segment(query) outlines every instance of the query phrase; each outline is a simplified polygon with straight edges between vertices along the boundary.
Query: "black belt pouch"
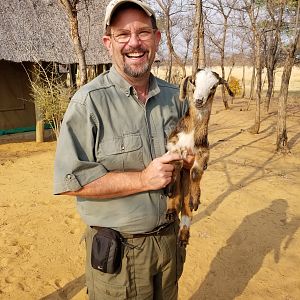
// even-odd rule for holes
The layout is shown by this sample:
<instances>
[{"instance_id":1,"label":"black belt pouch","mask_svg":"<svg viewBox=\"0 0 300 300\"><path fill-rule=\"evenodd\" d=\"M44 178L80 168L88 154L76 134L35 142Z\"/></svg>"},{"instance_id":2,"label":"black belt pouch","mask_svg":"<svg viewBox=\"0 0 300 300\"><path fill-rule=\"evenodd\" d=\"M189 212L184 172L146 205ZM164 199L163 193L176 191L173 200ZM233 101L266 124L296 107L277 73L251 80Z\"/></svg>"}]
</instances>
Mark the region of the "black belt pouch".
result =
<instances>
[{"instance_id":1,"label":"black belt pouch","mask_svg":"<svg viewBox=\"0 0 300 300\"><path fill-rule=\"evenodd\" d=\"M100 271L104 273L108 273L112 274L116 273L120 270L122 258L122 242L123 238L119 232L109 228L98 228L95 228L97 231L93 238L92 246L91 259L91 264L93 268Z\"/></svg>"}]
</instances>

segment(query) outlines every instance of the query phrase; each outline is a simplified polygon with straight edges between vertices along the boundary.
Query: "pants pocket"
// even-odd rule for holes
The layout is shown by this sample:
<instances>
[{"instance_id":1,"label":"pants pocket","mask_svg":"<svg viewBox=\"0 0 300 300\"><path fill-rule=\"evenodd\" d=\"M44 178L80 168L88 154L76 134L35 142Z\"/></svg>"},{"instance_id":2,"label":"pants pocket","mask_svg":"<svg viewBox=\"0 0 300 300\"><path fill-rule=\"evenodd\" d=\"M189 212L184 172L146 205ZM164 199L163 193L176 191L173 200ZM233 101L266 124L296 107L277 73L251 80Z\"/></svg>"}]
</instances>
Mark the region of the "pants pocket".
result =
<instances>
[{"instance_id":1,"label":"pants pocket","mask_svg":"<svg viewBox=\"0 0 300 300\"><path fill-rule=\"evenodd\" d=\"M94 285L95 296L95 300L111 300L115 299L124 300L126 299L126 287L122 286L111 285L100 281L101 280L95 280Z\"/></svg>"}]
</instances>

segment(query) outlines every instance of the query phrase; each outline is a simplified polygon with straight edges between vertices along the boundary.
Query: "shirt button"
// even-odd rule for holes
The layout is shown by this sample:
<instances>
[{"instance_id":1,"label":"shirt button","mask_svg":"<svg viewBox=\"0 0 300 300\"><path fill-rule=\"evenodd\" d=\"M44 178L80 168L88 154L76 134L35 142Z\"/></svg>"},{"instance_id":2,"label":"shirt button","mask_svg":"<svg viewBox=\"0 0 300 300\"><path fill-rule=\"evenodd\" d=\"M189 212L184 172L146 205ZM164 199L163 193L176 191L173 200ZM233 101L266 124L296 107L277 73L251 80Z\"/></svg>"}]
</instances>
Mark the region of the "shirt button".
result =
<instances>
[{"instance_id":1,"label":"shirt button","mask_svg":"<svg viewBox=\"0 0 300 300\"><path fill-rule=\"evenodd\" d=\"M164 198L164 197L161 193L160 198L162 201Z\"/></svg>"},{"instance_id":2,"label":"shirt button","mask_svg":"<svg viewBox=\"0 0 300 300\"><path fill-rule=\"evenodd\" d=\"M68 174L67 177L69 180L73 178L73 175L72 174Z\"/></svg>"}]
</instances>

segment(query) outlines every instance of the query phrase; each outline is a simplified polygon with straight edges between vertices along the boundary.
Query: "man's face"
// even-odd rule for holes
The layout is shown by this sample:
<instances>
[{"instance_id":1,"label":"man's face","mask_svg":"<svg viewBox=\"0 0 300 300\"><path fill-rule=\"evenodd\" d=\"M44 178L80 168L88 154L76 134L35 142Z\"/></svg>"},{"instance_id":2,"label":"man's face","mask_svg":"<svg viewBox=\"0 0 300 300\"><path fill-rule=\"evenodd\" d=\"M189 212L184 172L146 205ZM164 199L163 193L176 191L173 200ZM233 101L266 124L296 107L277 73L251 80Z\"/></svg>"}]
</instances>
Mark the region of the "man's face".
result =
<instances>
[{"instance_id":1,"label":"man's face","mask_svg":"<svg viewBox=\"0 0 300 300\"><path fill-rule=\"evenodd\" d=\"M158 30L153 30L151 20L143 11L137 9L129 8L117 13L117 17L115 16L111 25L111 35L102 37L104 44L109 51L115 66L124 78L140 78L149 74L161 36ZM126 41L126 36L131 38L126 42L124 42L124 36Z\"/></svg>"}]
</instances>

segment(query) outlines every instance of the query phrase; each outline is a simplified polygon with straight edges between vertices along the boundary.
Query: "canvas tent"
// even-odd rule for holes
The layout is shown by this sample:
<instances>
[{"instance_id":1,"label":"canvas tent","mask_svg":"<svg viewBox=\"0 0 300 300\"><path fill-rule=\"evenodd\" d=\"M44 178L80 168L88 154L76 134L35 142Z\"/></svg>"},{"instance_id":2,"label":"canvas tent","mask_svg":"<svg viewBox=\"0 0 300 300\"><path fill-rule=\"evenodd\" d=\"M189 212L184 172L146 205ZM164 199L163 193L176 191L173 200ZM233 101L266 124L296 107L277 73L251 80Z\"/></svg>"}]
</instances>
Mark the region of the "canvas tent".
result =
<instances>
[{"instance_id":1,"label":"canvas tent","mask_svg":"<svg viewBox=\"0 0 300 300\"><path fill-rule=\"evenodd\" d=\"M0 0L0 115L0 134L15 132L19 130L29 130L35 128L35 109L33 104L30 100L30 83L28 75L36 62L54 62L66 65L77 63L77 60L70 35L69 23L64 10L58 0ZM86 51L86 60L88 65L98 65L110 63L108 54L101 43L102 25L104 14L104 8L109 0L90 0L88 1L79 1L78 7L78 18L80 34L83 46Z\"/></svg>"}]
</instances>

